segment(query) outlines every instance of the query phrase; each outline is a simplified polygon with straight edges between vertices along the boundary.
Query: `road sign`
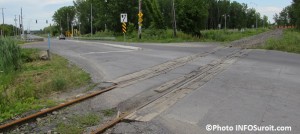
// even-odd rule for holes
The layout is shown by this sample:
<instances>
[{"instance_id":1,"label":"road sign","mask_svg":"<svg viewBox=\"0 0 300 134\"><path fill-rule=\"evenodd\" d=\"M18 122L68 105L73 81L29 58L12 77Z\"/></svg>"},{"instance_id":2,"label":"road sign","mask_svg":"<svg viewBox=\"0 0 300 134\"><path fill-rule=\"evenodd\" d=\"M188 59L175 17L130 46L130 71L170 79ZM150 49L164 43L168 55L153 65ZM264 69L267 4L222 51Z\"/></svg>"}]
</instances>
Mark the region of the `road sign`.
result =
<instances>
[{"instance_id":1,"label":"road sign","mask_svg":"<svg viewBox=\"0 0 300 134\"><path fill-rule=\"evenodd\" d=\"M144 21L142 20L144 19L140 18L137 20L141 23Z\"/></svg>"},{"instance_id":2,"label":"road sign","mask_svg":"<svg viewBox=\"0 0 300 134\"><path fill-rule=\"evenodd\" d=\"M143 13L141 12L139 12L138 15L140 18L143 17Z\"/></svg>"},{"instance_id":3,"label":"road sign","mask_svg":"<svg viewBox=\"0 0 300 134\"><path fill-rule=\"evenodd\" d=\"M122 13L121 16L121 23L124 23L125 22L126 24L127 20L127 13Z\"/></svg>"},{"instance_id":4,"label":"road sign","mask_svg":"<svg viewBox=\"0 0 300 134\"><path fill-rule=\"evenodd\" d=\"M139 19L138 17L139 26L142 26L143 18L142 19L143 15L143 14L144 13L140 12L138 14Z\"/></svg>"},{"instance_id":5,"label":"road sign","mask_svg":"<svg viewBox=\"0 0 300 134\"><path fill-rule=\"evenodd\" d=\"M126 23L124 21L122 24L122 32L125 34L127 31Z\"/></svg>"}]
</instances>

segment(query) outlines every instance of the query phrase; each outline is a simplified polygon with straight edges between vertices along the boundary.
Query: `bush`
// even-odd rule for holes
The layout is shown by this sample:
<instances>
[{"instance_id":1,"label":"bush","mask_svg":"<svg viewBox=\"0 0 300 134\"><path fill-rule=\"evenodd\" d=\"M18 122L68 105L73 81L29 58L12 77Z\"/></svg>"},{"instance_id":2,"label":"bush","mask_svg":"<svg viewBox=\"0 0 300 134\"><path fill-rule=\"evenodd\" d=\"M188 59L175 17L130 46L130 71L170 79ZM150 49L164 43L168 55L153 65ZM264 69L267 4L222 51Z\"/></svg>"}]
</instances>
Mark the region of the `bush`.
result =
<instances>
[{"instance_id":1,"label":"bush","mask_svg":"<svg viewBox=\"0 0 300 134\"><path fill-rule=\"evenodd\" d=\"M16 41L10 38L0 38L0 71L2 71L7 74L8 73L15 71L21 68L21 50L20 46L18 46Z\"/></svg>"}]
</instances>

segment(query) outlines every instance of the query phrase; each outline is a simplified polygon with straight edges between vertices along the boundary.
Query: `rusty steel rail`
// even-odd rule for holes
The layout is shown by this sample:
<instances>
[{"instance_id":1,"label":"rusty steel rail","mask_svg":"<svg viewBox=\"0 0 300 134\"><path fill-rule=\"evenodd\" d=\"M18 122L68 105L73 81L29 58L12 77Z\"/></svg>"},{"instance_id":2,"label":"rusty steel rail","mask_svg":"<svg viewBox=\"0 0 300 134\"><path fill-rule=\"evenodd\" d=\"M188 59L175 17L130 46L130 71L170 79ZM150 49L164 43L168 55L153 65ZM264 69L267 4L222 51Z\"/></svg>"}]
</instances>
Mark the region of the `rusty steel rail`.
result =
<instances>
[{"instance_id":1,"label":"rusty steel rail","mask_svg":"<svg viewBox=\"0 0 300 134\"><path fill-rule=\"evenodd\" d=\"M116 119L111 120L103 125L103 126L100 127L95 130L93 130L92 129L91 134L100 134L104 132L106 130L112 127L123 120L123 119L132 113L133 112L125 112L127 113L122 113L120 116L115 118Z\"/></svg>"},{"instance_id":2,"label":"rusty steel rail","mask_svg":"<svg viewBox=\"0 0 300 134\"><path fill-rule=\"evenodd\" d=\"M128 116L133 113L143 108L159 99L168 95L171 93L175 93L178 91L183 89L190 84L192 86L194 85L190 83L200 82L199 81L199 79L202 80L206 77L213 75L211 71L218 71L220 72L223 71L220 66L223 64L225 64L226 60L231 60L237 57L239 57L243 55L248 52L242 52L246 49L242 49L235 51L230 54L212 62L211 64L207 64L204 68L199 69L197 73L195 74L194 75L192 71L191 74L190 74L180 77L180 81L178 81L173 85L167 88L174 88L172 87L177 86L179 87L175 87L175 89L168 91L158 98L155 99L145 103L133 109L126 111L119 115L115 118L105 123L99 127L94 130L91 131L91 134L100 134L104 132L108 129L114 126L123 120ZM185 89L190 89L192 88L188 87ZM219 72L214 72L216 73L214 75L218 73ZM174 80L172 80L173 84ZM170 98L172 97L168 97L166 98Z\"/></svg>"},{"instance_id":3,"label":"rusty steel rail","mask_svg":"<svg viewBox=\"0 0 300 134\"><path fill-rule=\"evenodd\" d=\"M167 67L163 66L161 70L157 71L157 69L152 70L152 72L150 73L143 74L139 76L132 78L126 79L122 81L115 82L114 85L111 86L99 91L86 95L83 96L75 99L58 105L38 112L12 121L8 123L1 125L0 126L0 131L2 131L10 128L17 125L21 124L25 122L36 118L46 114L60 109L68 106L85 100L98 95L104 93L124 84L125 83L130 83L131 81L135 81L140 80L144 78L149 78L154 77L167 71L169 71L186 64L187 63L197 58L206 56L207 55L215 52L219 50L220 49L225 48L227 47L221 47L212 51L185 57L183 58L189 58L183 61L179 61L178 60L176 64L171 64ZM104 126L100 128L95 131L97 133L101 132L100 133L121 121L124 118L129 115L130 112L125 112L127 113L122 113L120 116L108 123ZM165 62L161 65L166 64ZM176 67L173 68L173 66L177 66ZM180 59L182 58L177 58Z\"/></svg>"},{"instance_id":4,"label":"rusty steel rail","mask_svg":"<svg viewBox=\"0 0 300 134\"><path fill-rule=\"evenodd\" d=\"M95 92L92 93L75 99L64 103L62 103L58 105L41 111L24 117L13 121L6 124L1 125L0 127L0 131L4 130L22 123L36 118L46 114L60 109L68 106L85 100L101 94L111 90L117 87L117 84L115 84L111 86L99 91Z\"/></svg>"}]
</instances>

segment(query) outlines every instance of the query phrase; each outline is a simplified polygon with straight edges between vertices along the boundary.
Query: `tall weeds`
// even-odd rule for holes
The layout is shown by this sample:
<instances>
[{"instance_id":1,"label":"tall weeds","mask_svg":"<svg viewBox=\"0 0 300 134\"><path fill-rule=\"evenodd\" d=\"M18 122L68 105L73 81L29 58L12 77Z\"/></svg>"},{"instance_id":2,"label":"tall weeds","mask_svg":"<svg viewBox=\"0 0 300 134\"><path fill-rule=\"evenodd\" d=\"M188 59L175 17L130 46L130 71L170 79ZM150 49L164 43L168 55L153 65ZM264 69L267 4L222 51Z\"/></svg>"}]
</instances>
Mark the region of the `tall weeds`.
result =
<instances>
[{"instance_id":1,"label":"tall weeds","mask_svg":"<svg viewBox=\"0 0 300 134\"><path fill-rule=\"evenodd\" d=\"M1 73L3 73L7 74L11 72L13 72L17 70L21 67L21 49L18 45L16 41L10 38L6 38L0 37L0 69Z\"/></svg>"},{"instance_id":2,"label":"tall weeds","mask_svg":"<svg viewBox=\"0 0 300 134\"><path fill-rule=\"evenodd\" d=\"M292 30L285 30L282 38L275 39L271 39L266 42L266 43L262 48L270 50L276 50L283 51L287 52L298 53L300 54L300 43L299 45L300 39L300 32Z\"/></svg>"}]
</instances>

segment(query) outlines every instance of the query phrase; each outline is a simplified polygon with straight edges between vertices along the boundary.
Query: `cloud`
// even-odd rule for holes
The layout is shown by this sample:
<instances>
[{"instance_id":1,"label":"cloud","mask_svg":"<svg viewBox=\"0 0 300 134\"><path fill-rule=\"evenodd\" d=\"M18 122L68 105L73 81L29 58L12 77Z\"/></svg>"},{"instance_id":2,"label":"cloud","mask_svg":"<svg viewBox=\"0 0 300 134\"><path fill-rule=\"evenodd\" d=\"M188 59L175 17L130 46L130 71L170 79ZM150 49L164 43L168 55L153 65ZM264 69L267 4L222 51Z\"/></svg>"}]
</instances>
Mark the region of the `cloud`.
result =
<instances>
[{"instance_id":1,"label":"cloud","mask_svg":"<svg viewBox=\"0 0 300 134\"><path fill-rule=\"evenodd\" d=\"M50 24L46 24L46 20L48 20L51 24L52 16L56 10L64 6L68 6L73 5L73 0L0 0L0 7L2 7L6 9L4 10L5 16L5 23L10 24L15 24L14 20L15 16L16 15L17 15L17 19L20 14L20 8L22 7L23 11L24 25L25 28L30 27L36 30L41 29ZM38 20L38 24L35 23L35 20Z\"/></svg>"},{"instance_id":2,"label":"cloud","mask_svg":"<svg viewBox=\"0 0 300 134\"><path fill-rule=\"evenodd\" d=\"M258 6L257 11L261 13L262 17L264 15L268 16L270 22L274 22L273 17L275 14L276 12L277 14L280 13L282 10L282 8L278 7L270 6L266 6L264 7L259 7Z\"/></svg>"}]
</instances>

